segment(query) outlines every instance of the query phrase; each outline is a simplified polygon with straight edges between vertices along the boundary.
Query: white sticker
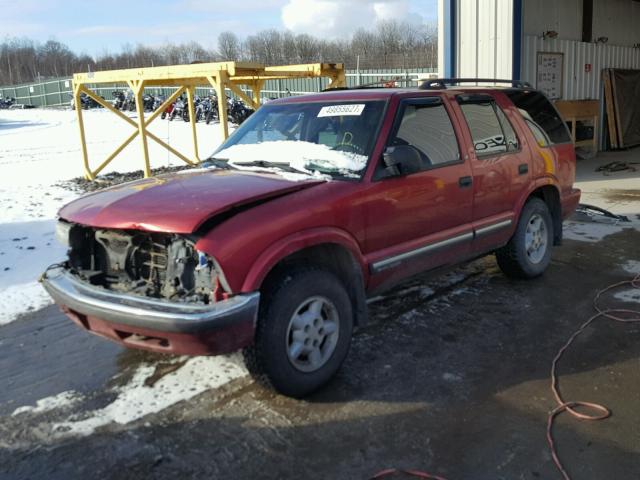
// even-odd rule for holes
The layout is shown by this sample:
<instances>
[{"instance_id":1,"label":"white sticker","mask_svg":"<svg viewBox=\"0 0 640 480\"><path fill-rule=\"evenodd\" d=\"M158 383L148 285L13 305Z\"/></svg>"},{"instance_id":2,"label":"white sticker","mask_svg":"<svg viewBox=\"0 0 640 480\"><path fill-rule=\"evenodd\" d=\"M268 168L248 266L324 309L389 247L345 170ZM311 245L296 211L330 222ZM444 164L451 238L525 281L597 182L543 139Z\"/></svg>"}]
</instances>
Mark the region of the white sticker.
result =
<instances>
[{"instance_id":1,"label":"white sticker","mask_svg":"<svg viewBox=\"0 0 640 480\"><path fill-rule=\"evenodd\" d=\"M335 105L322 107L318 114L318 118L323 117L346 116L360 116L364 110L366 104L352 104L348 105Z\"/></svg>"}]
</instances>

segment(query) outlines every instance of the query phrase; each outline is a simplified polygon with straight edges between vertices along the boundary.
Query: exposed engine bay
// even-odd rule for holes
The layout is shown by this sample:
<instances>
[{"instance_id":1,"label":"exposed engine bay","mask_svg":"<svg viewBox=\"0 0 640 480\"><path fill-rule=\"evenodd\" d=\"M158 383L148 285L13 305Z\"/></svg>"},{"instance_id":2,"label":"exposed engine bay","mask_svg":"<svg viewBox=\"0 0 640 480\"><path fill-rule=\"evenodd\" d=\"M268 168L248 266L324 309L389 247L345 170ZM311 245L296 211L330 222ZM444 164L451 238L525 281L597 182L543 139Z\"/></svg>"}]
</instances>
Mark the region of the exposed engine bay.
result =
<instances>
[{"instance_id":1,"label":"exposed engine bay","mask_svg":"<svg viewBox=\"0 0 640 480\"><path fill-rule=\"evenodd\" d=\"M172 234L117 230L96 229L79 225L62 224L70 248L68 265L70 269L85 281L114 291L176 301L208 303L215 301L216 295L220 294L219 270L214 259L195 248L195 241L187 236Z\"/></svg>"}]
</instances>

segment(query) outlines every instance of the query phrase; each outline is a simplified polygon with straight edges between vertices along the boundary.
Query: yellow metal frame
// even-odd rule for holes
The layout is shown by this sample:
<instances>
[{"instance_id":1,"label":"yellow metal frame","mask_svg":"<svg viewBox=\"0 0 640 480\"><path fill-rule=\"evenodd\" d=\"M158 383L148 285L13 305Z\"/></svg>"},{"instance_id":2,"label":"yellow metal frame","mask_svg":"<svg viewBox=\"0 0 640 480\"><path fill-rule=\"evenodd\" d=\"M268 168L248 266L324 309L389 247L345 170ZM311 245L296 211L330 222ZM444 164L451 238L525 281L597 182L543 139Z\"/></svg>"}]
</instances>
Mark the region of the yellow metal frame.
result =
<instances>
[{"instance_id":1,"label":"yellow metal frame","mask_svg":"<svg viewBox=\"0 0 640 480\"><path fill-rule=\"evenodd\" d=\"M346 87L346 78L343 64L329 64L325 63L281 66L265 66L261 64L246 62L220 62L108 71L75 74L73 78L73 91L76 106L81 106L80 95L84 93L136 129L96 168L90 169L82 108L76 108L76 112L81 142L85 178L92 180L121 152L137 137L140 136L144 165L145 178L151 176L148 146L148 138L159 144L188 164L194 165L200 162L197 141L194 98L196 86L211 85L215 90L217 95L221 129L224 140L229 136L228 127L227 104L225 91L228 89L256 110L260 105L260 95L266 81L276 79L305 78L316 78L325 77L331 79L328 88ZM187 95L193 144L193 158L187 157L150 132L147 127L174 101L186 91ZM130 87L136 98L137 121L122 113L90 89L89 85L106 84L122 83ZM175 87L176 91L155 111L146 119L144 114L143 97L145 87ZM252 96L248 95L240 88L242 84L251 90Z\"/></svg>"}]
</instances>

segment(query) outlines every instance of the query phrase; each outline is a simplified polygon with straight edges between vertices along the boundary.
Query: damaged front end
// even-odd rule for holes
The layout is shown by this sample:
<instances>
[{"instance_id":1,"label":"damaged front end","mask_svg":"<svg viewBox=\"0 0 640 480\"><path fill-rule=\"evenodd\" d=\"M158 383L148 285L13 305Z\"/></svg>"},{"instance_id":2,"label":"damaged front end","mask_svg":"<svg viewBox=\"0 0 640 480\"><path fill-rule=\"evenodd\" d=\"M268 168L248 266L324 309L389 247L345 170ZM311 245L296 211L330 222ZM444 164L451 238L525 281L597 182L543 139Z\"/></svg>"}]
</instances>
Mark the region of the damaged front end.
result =
<instances>
[{"instance_id":1,"label":"damaged front end","mask_svg":"<svg viewBox=\"0 0 640 480\"><path fill-rule=\"evenodd\" d=\"M126 230L99 229L60 221L57 230L57 238L69 246L69 259L64 264L51 266L42 276L43 286L65 313L77 324L90 332L130 347L165 353L196 355L208 355L232 352L252 344L260 297L259 291L233 295L228 290L221 269L214 258L195 249L195 239L187 235Z\"/></svg>"},{"instance_id":2,"label":"damaged front end","mask_svg":"<svg viewBox=\"0 0 640 480\"><path fill-rule=\"evenodd\" d=\"M223 290L222 273L214 258L195 249L195 240L183 235L150 232L98 229L61 222L58 227L58 238L68 244L69 250L68 268L81 279L91 284L113 291L173 301L199 303L206 305L220 300L230 293Z\"/></svg>"}]
</instances>

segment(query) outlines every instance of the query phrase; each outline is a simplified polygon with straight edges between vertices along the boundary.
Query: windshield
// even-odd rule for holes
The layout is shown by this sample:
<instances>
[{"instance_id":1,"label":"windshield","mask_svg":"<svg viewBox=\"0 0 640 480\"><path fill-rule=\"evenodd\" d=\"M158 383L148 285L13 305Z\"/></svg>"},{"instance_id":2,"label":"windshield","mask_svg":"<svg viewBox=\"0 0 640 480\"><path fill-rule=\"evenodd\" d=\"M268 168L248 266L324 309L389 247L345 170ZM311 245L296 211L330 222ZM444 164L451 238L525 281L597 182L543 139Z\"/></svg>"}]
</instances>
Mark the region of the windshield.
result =
<instances>
[{"instance_id":1,"label":"windshield","mask_svg":"<svg viewBox=\"0 0 640 480\"><path fill-rule=\"evenodd\" d=\"M373 147L385 105L384 101L362 101L364 102L298 103L278 105L265 105L254 114L213 154L212 158L222 160L236 167L255 167L280 169L312 175L324 174L337 178L358 178L363 174Z\"/></svg>"}]
</instances>

